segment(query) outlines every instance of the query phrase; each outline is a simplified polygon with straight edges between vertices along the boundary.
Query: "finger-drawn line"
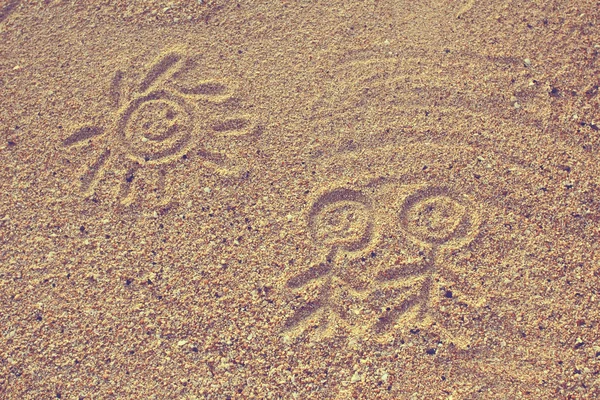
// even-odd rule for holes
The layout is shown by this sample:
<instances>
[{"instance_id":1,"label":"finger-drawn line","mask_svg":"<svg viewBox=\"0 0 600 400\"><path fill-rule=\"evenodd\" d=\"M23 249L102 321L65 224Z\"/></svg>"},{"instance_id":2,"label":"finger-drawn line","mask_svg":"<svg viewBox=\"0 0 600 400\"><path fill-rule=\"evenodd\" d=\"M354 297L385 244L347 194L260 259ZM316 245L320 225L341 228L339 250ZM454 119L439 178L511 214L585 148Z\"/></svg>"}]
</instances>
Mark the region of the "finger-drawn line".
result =
<instances>
[{"instance_id":1,"label":"finger-drawn line","mask_svg":"<svg viewBox=\"0 0 600 400\"><path fill-rule=\"evenodd\" d=\"M109 99L113 107L117 109L120 105L122 86L124 75L123 71L119 70L114 74L109 90Z\"/></svg>"},{"instance_id":2,"label":"finger-drawn line","mask_svg":"<svg viewBox=\"0 0 600 400\"><path fill-rule=\"evenodd\" d=\"M179 89L182 93L187 94L199 95L208 96L222 96L229 92L229 88L226 84L216 81L209 81L205 82L201 82L194 86L185 87L179 84Z\"/></svg>"},{"instance_id":3,"label":"finger-drawn line","mask_svg":"<svg viewBox=\"0 0 600 400\"><path fill-rule=\"evenodd\" d=\"M171 53L161 57L159 61L154 64L150 69L141 83L139 87L139 91L143 93L147 91L153 83L155 83L159 78L165 74L171 69L181 60L182 56L176 53Z\"/></svg>"},{"instance_id":4,"label":"finger-drawn line","mask_svg":"<svg viewBox=\"0 0 600 400\"><path fill-rule=\"evenodd\" d=\"M419 308L418 313L421 314L426 312L427 300L431 287L431 281L428 277L423 284L418 295L404 300L397 306L391 307L389 311L386 310L378 319L378 321L374 324L373 329L376 333L380 334L390 330L403 315L416 308ZM422 315L419 315L418 319L422 319Z\"/></svg>"},{"instance_id":5,"label":"finger-drawn line","mask_svg":"<svg viewBox=\"0 0 600 400\"><path fill-rule=\"evenodd\" d=\"M140 163L133 163L133 165L129 167L125 175L125 179L121 183L119 191L120 191L119 197L121 198L121 204L127 204L131 202L134 192L133 187L136 173L140 167Z\"/></svg>"},{"instance_id":6,"label":"finger-drawn line","mask_svg":"<svg viewBox=\"0 0 600 400\"><path fill-rule=\"evenodd\" d=\"M314 301L306 304L302 306L297 310L293 314L290 318L288 318L284 324L283 330L286 331L290 330L294 328L310 317L315 313L322 307L322 303L319 301Z\"/></svg>"},{"instance_id":7,"label":"finger-drawn line","mask_svg":"<svg viewBox=\"0 0 600 400\"><path fill-rule=\"evenodd\" d=\"M320 278L328 274L332 270L332 266L329 262L324 262L310 268L306 271L288 280L287 285L291 288L297 288L303 286L310 281L316 279Z\"/></svg>"},{"instance_id":8,"label":"finger-drawn line","mask_svg":"<svg viewBox=\"0 0 600 400\"><path fill-rule=\"evenodd\" d=\"M235 89L232 84L219 79L203 79L199 72L200 68L195 59L186 59L178 70L174 72L170 81L170 85L177 89L177 91L183 94L199 98L203 100L220 103L231 98Z\"/></svg>"},{"instance_id":9,"label":"finger-drawn line","mask_svg":"<svg viewBox=\"0 0 600 400\"><path fill-rule=\"evenodd\" d=\"M229 118L231 119L226 119L219 122L212 126L212 130L219 133L237 131L241 131L245 130L251 123L249 119L243 118Z\"/></svg>"},{"instance_id":10,"label":"finger-drawn line","mask_svg":"<svg viewBox=\"0 0 600 400\"><path fill-rule=\"evenodd\" d=\"M456 16L457 19L461 19L463 15L472 9L474 5L476 0L467 0L463 6L461 7Z\"/></svg>"},{"instance_id":11,"label":"finger-drawn line","mask_svg":"<svg viewBox=\"0 0 600 400\"><path fill-rule=\"evenodd\" d=\"M93 164L89 166L86 172L80 177L81 183L81 188L84 193L89 193L94 187L96 183L99 176L99 173L108 160L110 154L110 150L106 149L98 158Z\"/></svg>"},{"instance_id":12,"label":"finger-drawn line","mask_svg":"<svg viewBox=\"0 0 600 400\"><path fill-rule=\"evenodd\" d=\"M75 131L75 133L63 140L62 145L63 147L67 147L90 139L94 137L102 135L104 132L104 128L95 126L85 126Z\"/></svg>"},{"instance_id":13,"label":"finger-drawn line","mask_svg":"<svg viewBox=\"0 0 600 400\"><path fill-rule=\"evenodd\" d=\"M380 272L375 279L381 282L403 279L405 279L416 276L421 275L431 270L432 266L431 261L425 260L419 261L421 262L407 264L403 266L399 267L393 267Z\"/></svg>"},{"instance_id":14,"label":"finger-drawn line","mask_svg":"<svg viewBox=\"0 0 600 400\"><path fill-rule=\"evenodd\" d=\"M0 9L0 23L4 21L13 11L20 3L20 0L10 0L6 5L1 8Z\"/></svg>"}]
</instances>

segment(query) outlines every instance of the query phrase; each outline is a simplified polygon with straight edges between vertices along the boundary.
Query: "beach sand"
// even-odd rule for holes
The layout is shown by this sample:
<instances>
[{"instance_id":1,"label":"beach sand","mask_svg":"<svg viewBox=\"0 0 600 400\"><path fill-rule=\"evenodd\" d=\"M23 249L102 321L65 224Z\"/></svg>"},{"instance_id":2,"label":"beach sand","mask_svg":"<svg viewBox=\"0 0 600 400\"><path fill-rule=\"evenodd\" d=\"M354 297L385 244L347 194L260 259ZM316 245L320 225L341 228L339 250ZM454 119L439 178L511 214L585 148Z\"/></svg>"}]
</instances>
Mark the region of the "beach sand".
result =
<instances>
[{"instance_id":1,"label":"beach sand","mask_svg":"<svg viewBox=\"0 0 600 400\"><path fill-rule=\"evenodd\" d=\"M600 5L597 0L483 1L472 0L268 1L135 1L95 2L3 0L0 11L0 399L591 399L600 397L600 188L598 156L600 149Z\"/></svg>"}]
</instances>

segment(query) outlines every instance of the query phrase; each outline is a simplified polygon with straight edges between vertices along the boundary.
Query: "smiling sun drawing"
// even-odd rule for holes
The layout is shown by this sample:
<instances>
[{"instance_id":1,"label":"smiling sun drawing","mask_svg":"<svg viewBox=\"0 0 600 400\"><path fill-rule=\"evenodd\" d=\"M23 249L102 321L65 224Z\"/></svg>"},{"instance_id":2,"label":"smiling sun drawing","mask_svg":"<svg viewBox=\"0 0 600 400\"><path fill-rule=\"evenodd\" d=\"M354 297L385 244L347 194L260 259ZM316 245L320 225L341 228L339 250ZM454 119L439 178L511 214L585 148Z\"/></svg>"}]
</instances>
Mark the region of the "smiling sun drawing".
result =
<instances>
[{"instance_id":1,"label":"smiling sun drawing","mask_svg":"<svg viewBox=\"0 0 600 400\"><path fill-rule=\"evenodd\" d=\"M132 204L144 191L151 190L158 193L151 199L159 205L168 203L170 198L165 187L166 176L179 160L188 159L188 153L192 150L204 167L220 175L235 176L240 173L239 168L231 166L231 157L225 152L206 150L205 144L211 142L227 147L234 140L251 137L260 131L251 115L239 112L240 102L234 95L236 89L228 82L215 79L203 80L196 61L179 52L173 51L163 54L147 68L140 82L126 87L123 72L117 71L111 84L110 99L115 109L111 123L107 126L97 126L89 125L80 127L62 142L63 147L87 145L97 146L97 140L102 140L100 155L86 167L80 178L82 191L87 197L94 193L99 182L108 171L117 171L119 183L117 189L119 200L122 204Z\"/></svg>"}]
</instances>

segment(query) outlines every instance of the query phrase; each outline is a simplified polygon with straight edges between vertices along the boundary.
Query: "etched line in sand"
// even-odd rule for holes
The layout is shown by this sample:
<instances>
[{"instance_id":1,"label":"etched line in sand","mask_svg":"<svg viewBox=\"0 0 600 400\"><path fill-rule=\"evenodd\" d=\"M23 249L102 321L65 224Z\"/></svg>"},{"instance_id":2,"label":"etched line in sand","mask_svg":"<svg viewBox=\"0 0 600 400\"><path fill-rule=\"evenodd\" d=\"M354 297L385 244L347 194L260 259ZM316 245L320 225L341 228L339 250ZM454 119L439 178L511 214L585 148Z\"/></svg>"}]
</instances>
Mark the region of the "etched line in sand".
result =
<instances>
[{"instance_id":1,"label":"etched line in sand","mask_svg":"<svg viewBox=\"0 0 600 400\"><path fill-rule=\"evenodd\" d=\"M162 76L166 74L170 70L174 67L177 62L181 60L182 56L176 53L170 53L161 57L155 64L151 66L147 74L140 84L139 91L142 92L146 92L150 87L154 83Z\"/></svg>"},{"instance_id":2,"label":"etched line in sand","mask_svg":"<svg viewBox=\"0 0 600 400\"><path fill-rule=\"evenodd\" d=\"M20 3L20 0L9 0L7 4L0 8L0 23L2 23L14 10Z\"/></svg>"},{"instance_id":3,"label":"etched line in sand","mask_svg":"<svg viewBox=\"0 0 600 400\"><path fill-rule=\"evenodd\" d=\"M233 84L223 79L206 79L201 72L202 70L195 59L191 58L186 58L179 69L175 71L169 81L169 85L175 88L178 92L195 98L201 100L216 103L220 103L231 99L236 89Z\"/></svg>"},{"instance_id":4,"label":"etched line in sand","mask_svg":"<svg viewBox=\"0 0 600 400\"><path fill-rule=\"evenodd\" d=\"M375 333L382 334L391 330L400 318L413 311L415 319L423 319L424 315L427 311L427 303L430 291L431 291L431 278L427 277L421 285L417 294L404 298L399 301L396 300L397 304L390 307L386 307L386 310L379 316L377 321L372 328Z\"/></svg>"},{"instance_id":5,"label":"etched line in sand","mask_svg":"<svg viewBox=\"0 0 600 400\"><path fill-rule=\"evenodd\" d=\"M320 278L327 275L332 269L332 265L328 262L324 262L312 267L311 267L306 271L287 281L287 285L291 288L298 288L308 283L309 281Z\"/></svg>"},{"instance_id":6,"label":"etched line in sand","mask_svg":"<svg viewBox=\"0 0 600 400\"><path fill-rule=\"evenodd\" d=\"M114 109L111 122L105 126L88 126L78 129L61 143L66 147L72 146L96 137L104 136L105 148L112 151L103 153L120 163L135 162L136 168L121 168L126 174L120 181L118 192L122 202L133 203L137 197L136 188L158 187L155 185L131 185L130 179L138 168L158 168L157 173L149 175L164 182L170 166L186 158L191 148L197 147L196 153L203 166L223 176L233 176L239 169L229 166L234 158L227 153L231 141L243 139L257 132L257 123L254 116L237 109L242 103L231 101L225 113L217 106L233 97L235 86L222 79L206 79L197 64L181 51L169 51L162 54L146 68L146 73L137 85L134 81L128 84L125 74L120 70L116 71L109 85L107 96ZM212 136L222 136L228 141L224 152L205 149L205 145ZM88 196L95 186L90 184L85 192ZM168 185L158 182L158 186L168 190ZM169 194L165 193L157 198L169 198ZM103 164L108 160L103 158L97 161ZM101 167L93 178L99 178Z\"/></svg>"},{"instance_id":7,"label":"etched line in sand","mask_svg":"<svg viewBox=\"0 0 600 400\"><path fill-rule=\"evenodd\" d=\"M223 135L229 137L244 136L253 133L257 128L256 124L250 116L239 116L241 117L228 118L214 123L211 128L216 134Z\"/></svg>"},{"instance_id":8,"label":"etched line in sand","mask_svg":"<svg viewBox=\"0 0 600 400\"><path fill-rule=\"evenodd\" d=\"M294 313L285 323L284 329L289 330L299 325L310 317L315 313L322 307L322 303L319 301L313 301L315 302L310 302L302 306L294 312Z\"/></svg>"},{"instance_id":9,"label":"etched line in sand","mask_svg":"<svg viewBox=\"0 0 600 400\"><path fill-rule=\"evenodd\" d=\"M326 87L321 98L314 101L312 118L325 121L338 120L345 128L347 120L359 115L361 119L397 118L399 114L414 117L431 113L450 117L449 122L459 117L476 118L481 121L483 126L496 126L495 122L512 123L517 130L523 124L536 129L547 125L546 116L552 105L544 87L530 78L515 79L524 68L522 59L448 50L434 52L422 49L399 49L397 55L390 57L389 52L361 49L342 55L332 69L332 84ZM460 79L455 70L461 70L463 75L478 77L470 80ZM331 104L336 104L336 113L331 112ZM387 109L386 113L378 112L383 108Z\"/></svg>"},{"instance_id":10,"label":"etched line in sand","mask_svg":"<svg viewBox=\"0 0 600 400\"><path fill-rule=\"evenodd\" d=\"M186 94L190 94L210 96L221 96L227 93L229 89L227 85L219 82L215 82L207 81L209 82L204 82L192 87L182 87L181 91Z\"/></svg>"},{"instance_id":11,"label":"etched line in sand","mask_svg":"<svg viewBox=\"0 0 600 400\"><path fill-rule=\"evenodd\" d=\"M375 279L380 282L385 282L409 278L421 275L429 271L432 267L431 263L425 260L421 260L421 261L408 264L401 267L393 267L380 272Z\"/></svg>"},{"instance_id":12,"label":"etched line in sand","mask_svg":"<svg viewBox=\"0 0 600 400\"><path fill-rule=\"evenodd\" d=\"M86 172L80 177L81 183L81 188L84 193L88 193L93 190L100 177L100 173L102 169L108 160L110 154L110 150L106 149L98 158L93 164L89 166Z\"/></svg>"},{"instance_id":13,"label":"etched line in sand","mask_svg":"<svg viewBox=\"0 0 600 400\"><path fill-rule=\"evenodd\" d=\"M138 163L134 163L133 165L128 168L124 178L121 183L119 190L120 193L121 203L128 204L132 201L131 197L132 193L133 183L135 179L137 170L141 167Z\"/></svg>"},{"instance_id":14,"label":"etched line in sand","mask_svg":"<svg viewBox=\"0 0 600 400\"><path fill-rule=\"evenodd\" d=\"M112 107L119 108L122 93L121 93L124 76L124 73L118 69L115 73L111 82L108 95L111 103Z\"/></svg>"},{"instance_id":15,"label":"etched line in sand","mask_svg":"<svg viewBox=\"0 0 600 400\"><path fill-rule=\"evenodd\" d=\"M104 128L95 126L86 126L77 130L70 136L63 140L62 145L64 147L68 147L76 144L90 139L94 137L102 135L104 132Z\"/></svg>"}]
</instances>

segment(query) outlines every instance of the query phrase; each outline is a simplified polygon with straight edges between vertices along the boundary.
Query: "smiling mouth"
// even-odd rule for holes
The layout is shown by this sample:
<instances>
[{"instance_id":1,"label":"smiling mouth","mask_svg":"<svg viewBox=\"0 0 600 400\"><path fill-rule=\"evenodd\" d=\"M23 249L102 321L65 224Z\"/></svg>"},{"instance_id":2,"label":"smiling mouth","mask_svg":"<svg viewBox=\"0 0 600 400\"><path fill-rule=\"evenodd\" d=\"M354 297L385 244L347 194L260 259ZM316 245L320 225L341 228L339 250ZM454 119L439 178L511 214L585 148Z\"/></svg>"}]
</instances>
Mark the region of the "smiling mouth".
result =
<instances>
[{"instance_id":1,"label":"smiling mouth","mask_svg":"<svg viewBox=\"0 0 600 400\"><path fill-rule=\"evenodd\" d=\"M166 140L175 135L175 134L183 129L177 124L175 124L171 126L161 134L157 134L149 131L143 134L143 137L151 141L155 141L157 142Z\"/></svg>"}]
</instances>

